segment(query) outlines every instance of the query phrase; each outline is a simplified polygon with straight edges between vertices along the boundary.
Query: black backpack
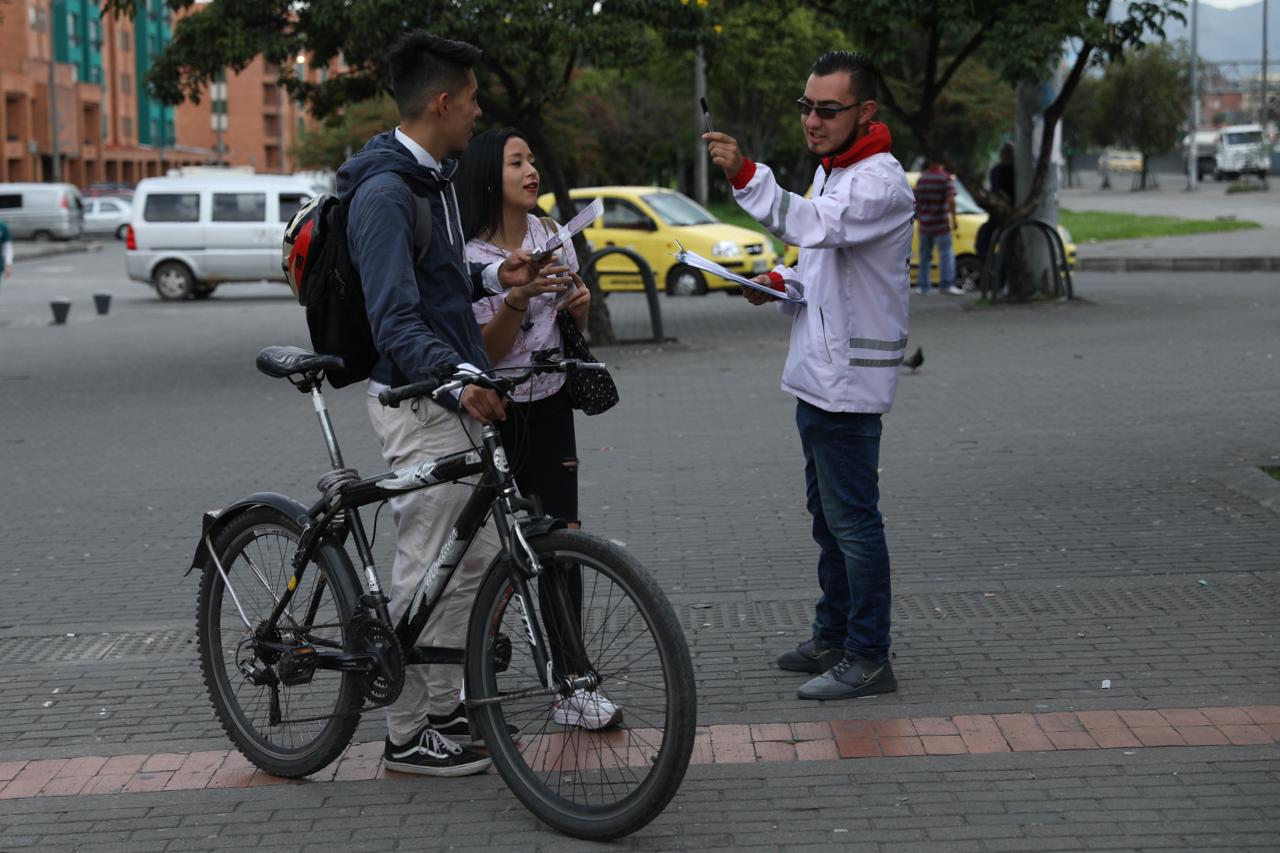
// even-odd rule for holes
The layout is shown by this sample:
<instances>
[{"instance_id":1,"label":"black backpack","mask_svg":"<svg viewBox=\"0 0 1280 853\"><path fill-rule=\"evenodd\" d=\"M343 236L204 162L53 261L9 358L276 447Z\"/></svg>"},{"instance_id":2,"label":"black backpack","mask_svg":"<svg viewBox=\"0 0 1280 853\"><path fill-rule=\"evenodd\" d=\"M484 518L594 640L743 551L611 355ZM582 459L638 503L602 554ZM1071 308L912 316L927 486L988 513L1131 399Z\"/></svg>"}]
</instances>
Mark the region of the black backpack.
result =
<instances>
[{"instance_id":1,"label":"black backpack","mask_svg":"<svg viewBox=\"0 0 1280 853\"><path fill-rule=\"evenodd\" d=\"M378 355L369 323L361 280L351 258L346 233L350 196L345 201L332 194L322 194L308 201L294 216L285 230L282 251L282 267L297 299L304 306L313 349L318 353L342 357L345 367L340 371L331 371L326 375L330 384L337 388L368 379ZM416 210L413 245L415 265L431 245L432 217L428 200L415 194Z\"/></svg>"}]
</instances>

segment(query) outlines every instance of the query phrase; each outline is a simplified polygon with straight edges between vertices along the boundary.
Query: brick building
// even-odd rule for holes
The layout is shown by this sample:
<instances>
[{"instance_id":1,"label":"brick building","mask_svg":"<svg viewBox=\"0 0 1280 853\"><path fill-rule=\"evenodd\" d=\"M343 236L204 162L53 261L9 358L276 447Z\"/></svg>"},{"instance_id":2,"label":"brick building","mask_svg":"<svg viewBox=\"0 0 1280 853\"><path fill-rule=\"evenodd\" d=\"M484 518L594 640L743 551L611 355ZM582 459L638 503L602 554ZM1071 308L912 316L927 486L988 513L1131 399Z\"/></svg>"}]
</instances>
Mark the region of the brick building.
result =
<instances>
[{"instance_id":1,"label":"brick building","mask_svg":"<svg viewBox=\"0 0 1280 853\"><path fill-rule=\"evenodd\" d=\"M95 0L13 0L0 7L0 89L1 182L54 180L56 152L61 179L83 186L99 182L133 183L177 166L223 163L250 166L261 172L288 172L292 167L286 152L309 117L277 84L278 69L259 58L241 72L212 87L199 103L168 107L148 96L144 81L149 66L171 38L173 19L163 0L145 0L135 20L100 16ZM299 62L295 70L314 79L320 73ZM50 100L50 57L54 55L54 101ZM57 117L57 145L53 144L51 105Z\"/></svg>"}]
</instances>

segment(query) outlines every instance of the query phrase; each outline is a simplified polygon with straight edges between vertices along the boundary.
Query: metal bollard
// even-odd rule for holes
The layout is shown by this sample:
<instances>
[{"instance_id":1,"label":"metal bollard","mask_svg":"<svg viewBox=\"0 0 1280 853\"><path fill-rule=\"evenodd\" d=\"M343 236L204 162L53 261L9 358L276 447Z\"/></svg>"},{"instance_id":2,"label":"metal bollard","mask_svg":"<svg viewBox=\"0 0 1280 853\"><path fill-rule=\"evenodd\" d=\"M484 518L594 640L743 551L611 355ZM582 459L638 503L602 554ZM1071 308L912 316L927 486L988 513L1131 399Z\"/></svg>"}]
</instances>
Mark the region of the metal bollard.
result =
<instances>
[{"instance_id":1,"label":"metal bollard","mask_svg":"<svg viewBox=\"0 0 1280 853\"><path fill-rule=\"evenodd\" d=\"M53 317L53 325L64 325L67 320L71 306L71 302L64 299L50 301Z\"/></svg>"},{"instance_id":2,"label":"metal bollard","mask_svg":"<svg viewBox=\"0 0 1280 853\"><path fill-rule=\"evenodd\" d=\"M109 313L112 295L107 293L96 293L93 297L96 309L98 315L104 316Z\"/></svg>"}]
</instances>

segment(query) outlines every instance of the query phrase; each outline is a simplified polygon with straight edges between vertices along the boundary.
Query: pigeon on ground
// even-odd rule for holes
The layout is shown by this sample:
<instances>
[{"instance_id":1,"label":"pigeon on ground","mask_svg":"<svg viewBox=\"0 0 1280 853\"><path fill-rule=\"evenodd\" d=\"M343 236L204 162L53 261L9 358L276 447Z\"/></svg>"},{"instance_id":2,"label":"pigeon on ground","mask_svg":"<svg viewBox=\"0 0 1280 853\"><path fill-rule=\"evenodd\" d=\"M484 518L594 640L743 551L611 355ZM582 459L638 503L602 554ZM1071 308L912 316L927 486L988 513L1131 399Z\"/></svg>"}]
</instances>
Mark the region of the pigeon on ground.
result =
<instances>
[{"instance_id":1,"label":"pigeon on ground","mask_svg":"<svg viewBox=\"0 0 1280 853\"><path fill-rule=\"evenodd\" d=\"M922 349L918 347L914 354L903 360L902 364L914 373L921 367L924 362L924 357Z\"/></svg>"}]
</instances>

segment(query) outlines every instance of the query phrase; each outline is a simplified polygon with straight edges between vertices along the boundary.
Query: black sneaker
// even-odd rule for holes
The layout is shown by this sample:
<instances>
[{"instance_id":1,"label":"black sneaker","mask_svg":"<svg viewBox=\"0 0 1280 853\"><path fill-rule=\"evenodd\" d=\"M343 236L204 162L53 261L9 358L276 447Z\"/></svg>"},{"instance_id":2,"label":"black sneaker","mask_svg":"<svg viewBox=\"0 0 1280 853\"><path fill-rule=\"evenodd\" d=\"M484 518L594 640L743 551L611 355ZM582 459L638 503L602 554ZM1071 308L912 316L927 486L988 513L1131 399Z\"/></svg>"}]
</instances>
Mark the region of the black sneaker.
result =
<instances>
[{"instance_id":1,"label":"black sneaker","mask_svg":"<svg viewBox=\"0 0 1280 853\"><path fill-rule=\"evenodd\" d=\"M820 674L825 672L839 662L844 653L842 648L829 646L815 638L810 638L795 649L780 656L777 660L777 666L782 670Z\"/></svg>"},{"instance_id":2,"label":"black sneaker","mask_svg":"<svg viewBox=\"0 0 1280 853\"><path fill-rule=\"evenodd\" d=\"M424 727L408 744L401 746L393 744L389 737L385 740L383 764L387 769L400 772L442 777L464 776L482 772L491 765L491 758L476 751L463 747L429 727Z\"/></svg>"},{"instance_id":3,"label":"black sneaker","mask_svg":"<svg viewBox=\"0 0 1280 853\"><path fill-rule=\"evenodd\" d=\"M464 744L484 744L483 734L478 729L473 733L469 723L465 704L460 703L451 712L441 715L428 714L428 725L444 736L456 742ZM513 726L507 725L508 732L514 737L519 731Z\"/></svg>"},{"instance_id":4,"label":"black sneaker","mask_svg":"<svg viewBox=\"0 0 1280 853\"><path fill-rule=\"evenodd\" d=\"M799 688L797 695L799 699L822 700L838 700L893 692L898 688L890 661L875 663L853 655L846 655L825 673L807 682Z\"/></svg>"}]
</instances>

